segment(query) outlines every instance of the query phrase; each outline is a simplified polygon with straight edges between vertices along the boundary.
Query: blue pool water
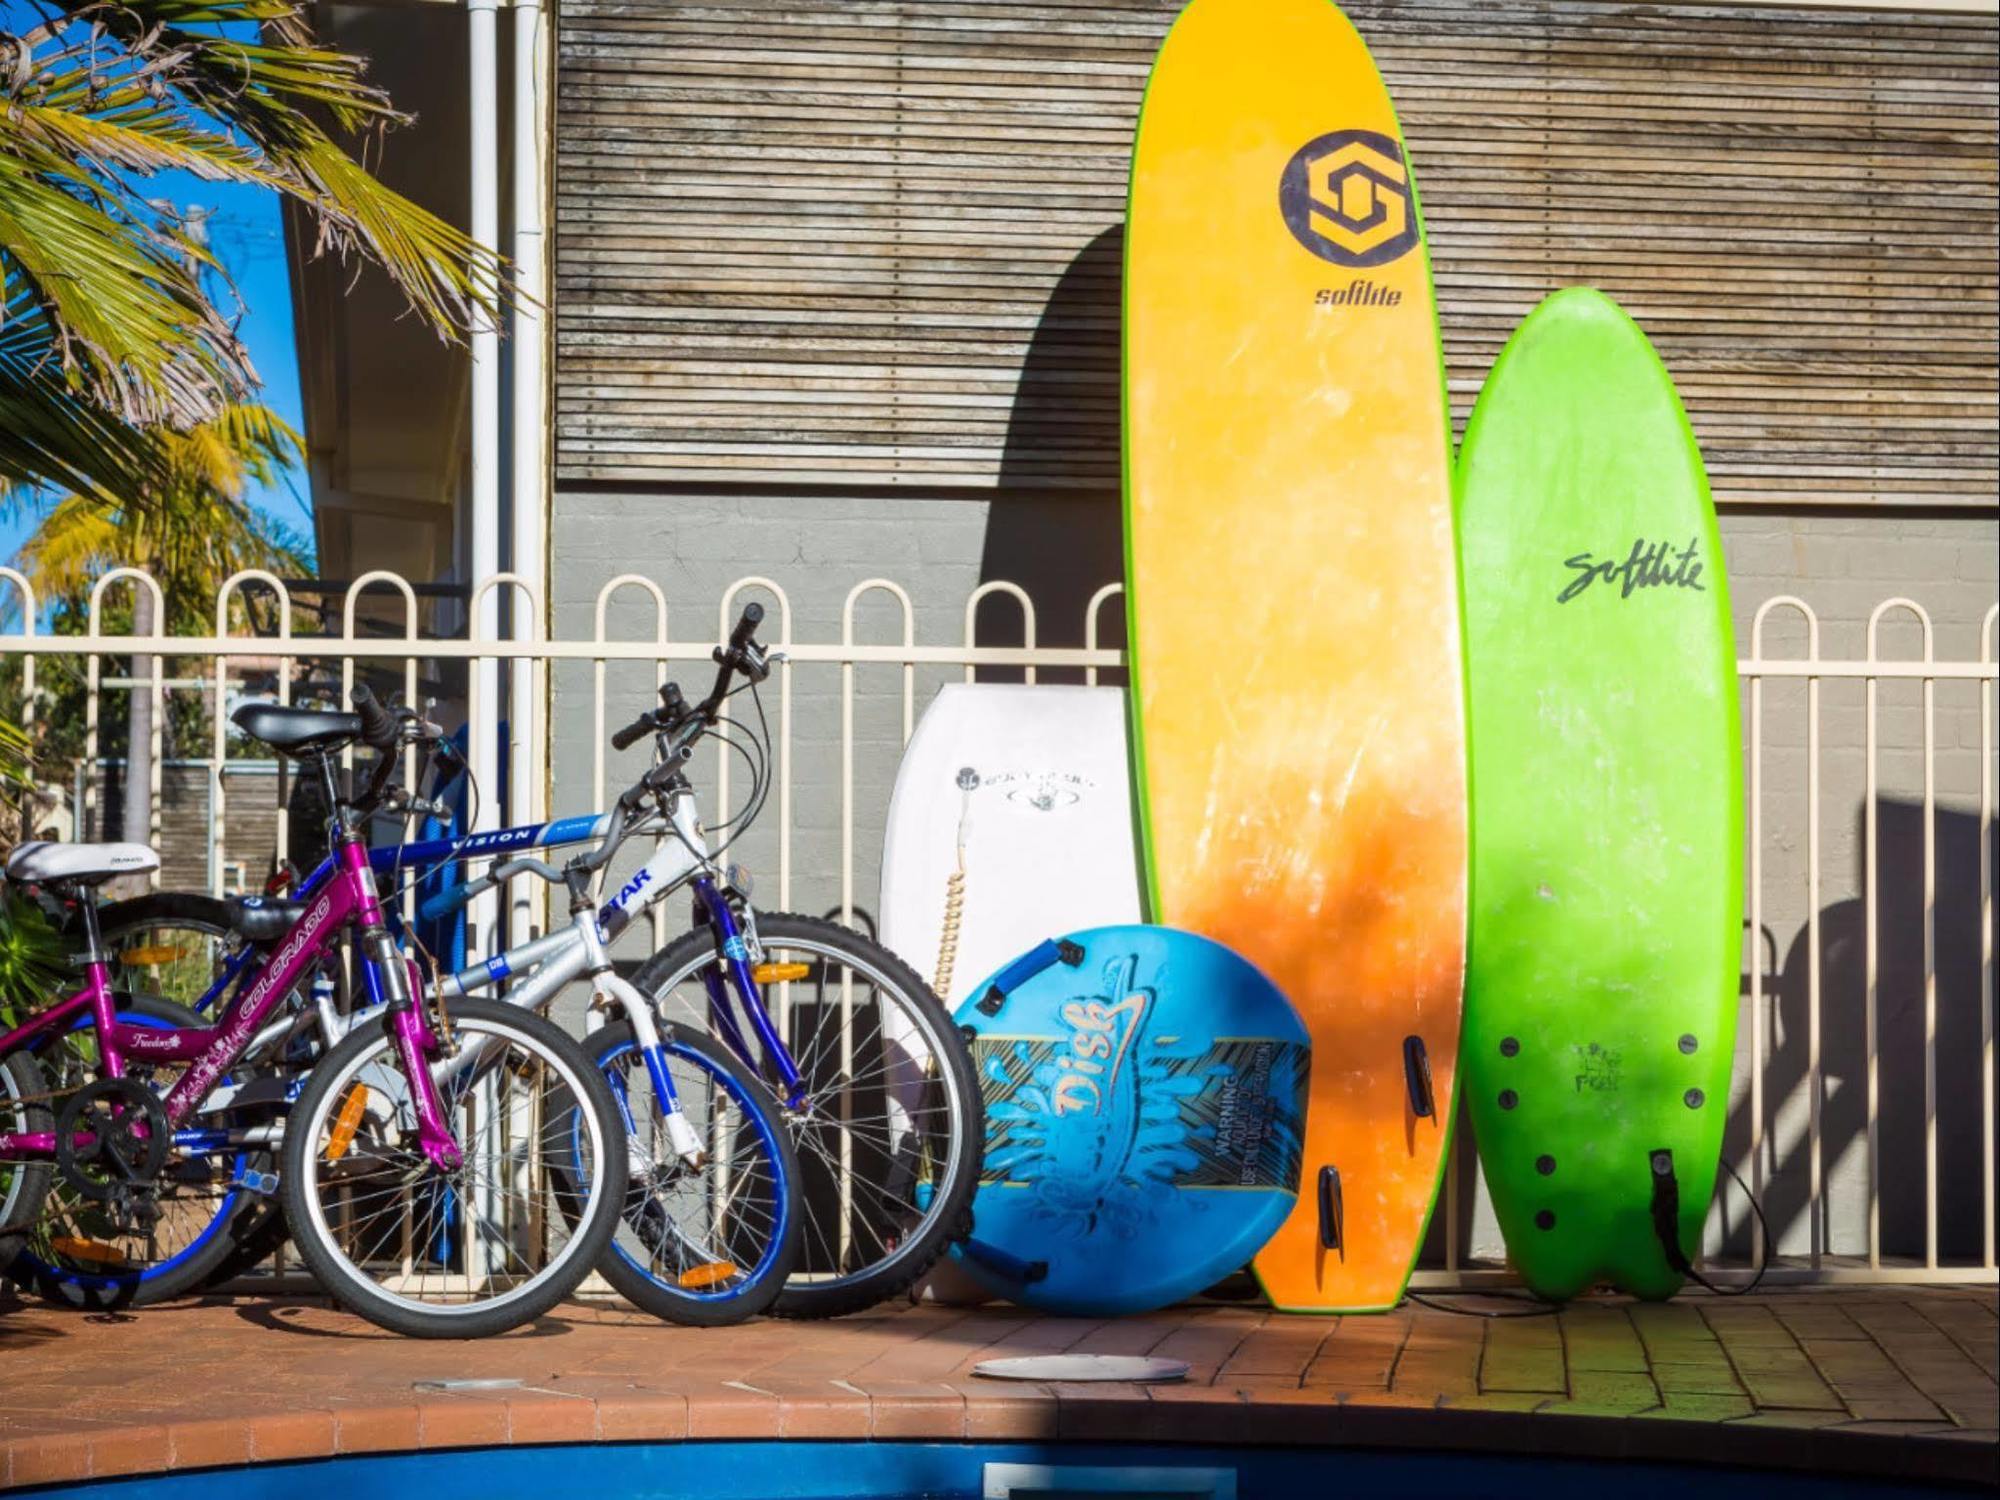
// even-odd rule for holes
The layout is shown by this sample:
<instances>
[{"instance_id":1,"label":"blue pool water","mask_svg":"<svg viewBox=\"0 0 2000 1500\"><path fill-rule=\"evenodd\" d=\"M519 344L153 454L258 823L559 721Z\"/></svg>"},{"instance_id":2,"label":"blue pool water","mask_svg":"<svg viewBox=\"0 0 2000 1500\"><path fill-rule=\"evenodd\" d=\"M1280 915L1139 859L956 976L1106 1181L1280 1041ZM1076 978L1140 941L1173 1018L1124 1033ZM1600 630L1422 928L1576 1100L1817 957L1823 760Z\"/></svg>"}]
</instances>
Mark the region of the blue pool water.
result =
<instances>
[{"instance_id":1,"label":"blue pool water","mask_svg":"<svg viewBox=\"0 0 2000 1500\"><path fill-rule=\"evenodd\" d=\"M720 1500L1056 1500L1098 1495L1186 1500L1236 1500L1267 1496L1296 1500L1699 1500L1892 1500L1954 1492L1931 1486L1708 1467L1532 1457L1346 1449L1231 1449L1137 1445L704 1442L480 1449L409 1455L367 1456L50 1487L30 1493L51 1500L296 1500L313 1496L389 1500Z\"/></svg>"}]
</instances>

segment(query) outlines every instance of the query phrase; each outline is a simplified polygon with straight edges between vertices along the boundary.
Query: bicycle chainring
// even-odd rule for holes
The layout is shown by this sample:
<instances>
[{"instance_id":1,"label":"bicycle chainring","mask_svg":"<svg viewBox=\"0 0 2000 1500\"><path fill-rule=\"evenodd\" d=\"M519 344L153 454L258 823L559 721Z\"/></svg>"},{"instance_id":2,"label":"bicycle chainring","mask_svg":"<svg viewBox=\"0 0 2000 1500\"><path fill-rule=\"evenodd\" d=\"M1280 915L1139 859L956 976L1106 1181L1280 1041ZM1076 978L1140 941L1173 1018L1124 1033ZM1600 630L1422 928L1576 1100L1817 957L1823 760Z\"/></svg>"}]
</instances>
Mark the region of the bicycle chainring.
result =
<instances>
[{"instance_id":1,"label":"bicycle chainring","mask_svg":"<svg viewBox=\"0 0 2000 1500\"><path fill-rule=\"evenodd\" d=\"M142 1215L170 1152L171 1128L159 1099L146 1086L130 1079L101 1079L80 1089L63 1108L56 1121L56 1165L66 1183L82 1195Z\"/></svg>"}]
</instances>

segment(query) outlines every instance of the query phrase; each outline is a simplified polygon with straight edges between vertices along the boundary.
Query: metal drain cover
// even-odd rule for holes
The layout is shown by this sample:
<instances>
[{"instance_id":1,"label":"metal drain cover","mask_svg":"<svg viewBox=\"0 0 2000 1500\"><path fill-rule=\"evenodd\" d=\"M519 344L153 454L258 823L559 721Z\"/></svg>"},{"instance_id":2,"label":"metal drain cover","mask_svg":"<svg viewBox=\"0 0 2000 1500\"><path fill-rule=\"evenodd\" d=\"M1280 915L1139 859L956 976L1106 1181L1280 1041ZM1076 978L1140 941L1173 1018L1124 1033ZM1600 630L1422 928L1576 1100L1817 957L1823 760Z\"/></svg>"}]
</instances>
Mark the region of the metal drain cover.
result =
<instances>
[{"instance_id":1,"label":"metal drain cover","mask_svg":"<svg viewBox=\"0 0 2000 1500\"><path fill-rule=\"evenodd\" d=\"M1183 1380L1189 1372L1189 1363L1177 1359L1136 1356L1081 1354L1062 1354L989 1360L976 1365L973 1373L990 1378L1042 1382L1102 1382L1159 1383Z\"/></svg>"}]
</instances>

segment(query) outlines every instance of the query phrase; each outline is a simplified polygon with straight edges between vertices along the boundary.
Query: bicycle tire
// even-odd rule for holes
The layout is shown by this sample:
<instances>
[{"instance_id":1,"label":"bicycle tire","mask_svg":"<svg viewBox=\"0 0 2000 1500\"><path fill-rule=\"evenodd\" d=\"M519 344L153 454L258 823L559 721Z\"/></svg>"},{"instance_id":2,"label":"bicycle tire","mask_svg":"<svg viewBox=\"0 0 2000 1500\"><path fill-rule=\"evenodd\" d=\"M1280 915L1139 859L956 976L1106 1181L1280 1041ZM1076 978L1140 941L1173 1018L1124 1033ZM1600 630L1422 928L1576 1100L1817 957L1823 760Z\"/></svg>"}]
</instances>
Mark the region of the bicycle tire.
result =
<instances>
[{"instance_id":1,"label":"bicycle tire","mask_svg":"<svg viewBox=\"0 0 2000 1500\"><path fill-rule=\"evenodd\" d=\"M796 1152L778 1102L765 1085L727 1049L686 1027L663 1032L662 1042L669 1054L691 1062L733 1093L746 1118L758 1144L768 1153L778 1224L759 1260L756 1276L711 1295L667 1285L633 1259L616 1235L597 1265L600 1272L616 1291L640 1308L672 1323L699 1327L727 1326L767 1311L781 1294L797 1254L802 1226L795 1199L799 1174ZM582 1044L593 1066L609 1080L620 1059L637 1049L636 1039L629 1023L617 1022L590 1033ZM643 1240L644 1232L632 1221L648 1191L635 1177L628 1187L624 1220ZM552 1094L548 1110L553 1118L571 1106L565 1091Z\"/></svg>"},{"instance_id":2,"label":"bicycle tire","mask_svg":"<svg viewBox=\"0 0 2000 1500\"><path fill-rule=\"evenodd\" d=\"M233 1228L239 1215L251 1208L259 1196L234 1187L217 1200L217 1209L183 1247L161 1262L121 1272L90 1270L88 1261L55 1253L51 1238L61 1238L47 1222L47 1205L41 1210L43 1222L23 1233L10 1255L0 1244L0 1262L7 1280L47 1302L79 1311L102 1312L154 1305L184 1296L208 1284L237 1243ZM187 1008L151 997L123 995L118 1014L173 1029L203 1026L205 1021ZM243 1152L233 1165L240 1172L246 1158L269 1164L269 1152ZM50 1196L61 1189L61 1180L51 1172Z\"/></svg>"},{"instance_id":3,"label":"bicycle tire","mask_svg":"<svg viewBox=\"0 0 2000 1500\"><path fill-rule=\"evenodd\" d=\"M424 1338L476 1338L499 1333L541 1317L573 1291L600 1260L616 1226L625 1195L626 1155L622 1126L609 1088L575 1041L546 1019L520 1008L483 1000L458 1000L451 1005L452 1030L461 1043L481 1032L522 1045L559 1081L566 1075L594 1126L594 1160L600 1164L568 1242L526 1282L496 1298L448 1306L420 1305L392 1294L347 1255L314 1196L321 1158L333 1159L331 1137L322 1148L321 1131L339 1104L346 1104L371 1058L387 1060L375 1077L402 1076L386 1023L359 1026L320 1059L288 1120L283 1145L282 1195L293 1244L322 1287L342 1306L393 1332ZM440 1212L425 1220L424 1247L438 1243L439 1227L450 1225L451 1206L468 1196L458 1183L415 1182L400 1180L406 1193L420 1185L437 1194ZM478 1241L485 1252L493 1242L485 1230ZM345 1126L350 1142L357 1138L354 1123Z\"/></svg>"},{"instance_id":4,"label":"bicycle tire","mask_svg":"<svg viewBox=\"0 0 2000 1500\"><path fill-rule=\"evenodd\" d=\"M851 1206L831 1230L809 1205L804 1215L805 1259L771 1309L776 1316L798 1319L830 1318L861 1311L909 1289L971 1228L971 1201L978 1184L984 1148L983 1105L968 1047L946 1008L914 970L886 948L848 927L796 913L755 913L756 933L766 952L796 951L838 962L894 994L939 1065L926 1079L945 1089L944 1117L951 1131L941 1153L922 1141L914 1149L928 1156L934 1179L904 1199L896 1182L863 1183L872 1209L910 1208L921 1214L916 1224L899 1228L894 1246L877 1234L888 1253L855 1263ZM696 928L647 960L634 977L635 986L658 1003L717 960L714 939L706 928ZM828 1174L837 1170L814 1133L840 1129L838 1121L781 1106L809 1180L817 1162ZM856 1184L840 1182L843 1205ZM899 1177L908 1167L892 1162L890 1170ZM767 1065L764 1076L783 1099ZM815 1268L837 1263L831 1272Z\"/></svg>"},{"instance_id":5,"label":"bicycle tire","mask_svg":"<svg viewBox=\"0 0 2000 1500\"><path fill-rule=\"evenodd\" d=\"M236 935L226 900L180 892L155 892L102 907L98 918L106 950L117 953L120 935L164 928L190 930L221 941ZM203 1287L217 1287L238 1279L276 1255L286 1242L287 1231L281 1206L275 1194L247 1195L229 1225L230 1248L205 1275ZM265 1160L252 1163L258 1170L277 1173L276 1152L258 1153ZM208 1024L203 1018L191 1024Z\"/></svg>"},{"instance_id":6,"label":"bicycle tire","mask_svg":"<svg viewBox=\"0 0 2000 1500\"><path fill-rule=\"evenodd\" d=\"M0 1267L9 1265L19 1255L41 1214L52 1185L53 1165L45 1160L26 1160L0 1165L6 1184L0 1194ZM42 1098L48 1091L47 1079L36 1060L29 1054L17 1053L0 1061L0 1128L8 1132L47 1132L54 1128L54 1113Z\"/></svg>"}]
</instances>

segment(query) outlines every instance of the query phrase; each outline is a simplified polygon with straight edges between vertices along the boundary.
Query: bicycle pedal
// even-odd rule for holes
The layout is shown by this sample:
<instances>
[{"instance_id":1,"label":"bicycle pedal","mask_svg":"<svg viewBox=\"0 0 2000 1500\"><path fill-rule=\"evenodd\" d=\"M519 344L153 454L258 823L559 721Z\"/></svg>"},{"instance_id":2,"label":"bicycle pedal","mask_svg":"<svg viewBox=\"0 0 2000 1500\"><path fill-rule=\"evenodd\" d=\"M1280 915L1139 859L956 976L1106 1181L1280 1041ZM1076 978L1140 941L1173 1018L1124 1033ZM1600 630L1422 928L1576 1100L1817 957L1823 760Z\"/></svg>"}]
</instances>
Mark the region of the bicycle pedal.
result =
<instances>
[{"instance_id":1,"label":"bicycle pedal","mask_svg":"<svg viewBox=\"0 0 2000 1500\"><path fill-rule=\"evenodd\" d=\"M279 1176L275 1173L262 1172L252 1169L245 1169L230 1183L231 1187L244 1189L267 1197L276 1195L279 1187Z\"/></svg>"}]
</instances>

